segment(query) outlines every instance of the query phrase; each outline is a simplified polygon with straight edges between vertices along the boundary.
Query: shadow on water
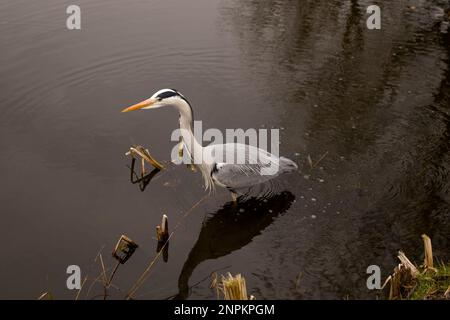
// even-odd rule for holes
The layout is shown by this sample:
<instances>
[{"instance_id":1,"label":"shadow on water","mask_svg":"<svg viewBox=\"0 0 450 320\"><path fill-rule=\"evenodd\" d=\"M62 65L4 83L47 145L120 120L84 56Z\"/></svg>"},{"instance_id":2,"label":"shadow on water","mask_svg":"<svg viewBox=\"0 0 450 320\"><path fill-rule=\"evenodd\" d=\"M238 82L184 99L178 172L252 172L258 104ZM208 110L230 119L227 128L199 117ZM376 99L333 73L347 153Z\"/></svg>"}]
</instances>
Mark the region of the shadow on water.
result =
<instances>
[{"instance_id":1,"label":"shadow on water","mask_svg":"<svg viewBox=\"0 0 450 320\"><path fill-rule=\"evenodd\" d=\"M185 299L189 297L189 280L196 267L203 262L210 259L218 259L244 247L251 242L254 237L258 235L273 222L275 218L288 210L295 198L293 194L287 191L285 191L264 199L250 198L243 202L228 202L223 207L206 219L203 224L198 238L190 252L182 268L178 281L178 286L179 292L175 299Z\"/></svg>"}]
</instances>

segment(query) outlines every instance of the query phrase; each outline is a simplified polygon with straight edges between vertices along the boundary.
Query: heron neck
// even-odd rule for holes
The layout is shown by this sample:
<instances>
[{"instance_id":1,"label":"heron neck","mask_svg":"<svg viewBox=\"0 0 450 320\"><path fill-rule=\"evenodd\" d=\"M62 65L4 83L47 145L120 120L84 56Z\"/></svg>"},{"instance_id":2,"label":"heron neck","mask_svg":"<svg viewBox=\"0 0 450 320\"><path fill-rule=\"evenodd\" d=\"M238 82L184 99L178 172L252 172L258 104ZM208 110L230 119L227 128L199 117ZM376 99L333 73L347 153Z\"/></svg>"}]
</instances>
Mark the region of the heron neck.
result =
<instances>
[{"instance_id":1,"label":"heron neck","mask_svg":"<svg viewBox=\"0 0 450 320\"><path fill-rule=\"evenodd\" d=\"M184 144L190 156L194 163L195 164L199 164L203 162L202 160L203 156L203 148L196 138L193 132L192 124L186 124L181 121L180 124L181 133L182 135Z\"/></svg>"},{"instance_id":2,"label":"heron neck","mask_svg":"<svg viewBox=\"0 0 450 320\"><path fill-rule=\"evenodd\" d=\"M175 106L179 112L180 118L179 118L181 133L183 140L183 142L191 158L195 164L199 164L203 162L202 159L203 148L196 138L193 132L193 113L190 104L184 99L177 102Z\"/></svg>"},{"instance_id":3,"label":"heron neck","mask_svg":"<svg viewBox=\"0 0 450 320\"><path fill-rule=\"evenodd\" d=\"M214 190L214 184L211 177L211 169L213 165L211 157L205 158L204 150L202 146L198 141L195 136L193 130L194 123L193 122L193 117L192 108L186 100L181 100L176 106L180 114L180 124L181 134L183 139L183 143L188 152L190 157L193 162L200 170L202 174L205 185L205 189Z\"/></svg>"}]
</instances>

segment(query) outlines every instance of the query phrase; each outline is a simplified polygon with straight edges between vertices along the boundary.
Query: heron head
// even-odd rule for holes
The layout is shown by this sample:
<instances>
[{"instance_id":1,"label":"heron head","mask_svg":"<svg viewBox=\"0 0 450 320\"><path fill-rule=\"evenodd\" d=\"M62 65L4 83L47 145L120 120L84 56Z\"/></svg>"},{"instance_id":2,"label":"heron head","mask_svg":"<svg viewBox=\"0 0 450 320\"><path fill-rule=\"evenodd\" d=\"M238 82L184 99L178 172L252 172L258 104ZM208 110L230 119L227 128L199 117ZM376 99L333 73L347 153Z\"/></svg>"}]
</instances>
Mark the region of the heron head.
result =
<instances>
[{"instance_id":1,"label":"heron head","mask_svg":"<svg viewBox=\"0 0 450 320\"><path fill-rule=\"evenodd\" d=\"M185 102L189 104L184 96L175 89L161 89L155 93L149 98L145 100L124 109L122 112L128 112L140 109L154 109L166 106L176 106L182 102Z\"/></svg>"}]
</instances>

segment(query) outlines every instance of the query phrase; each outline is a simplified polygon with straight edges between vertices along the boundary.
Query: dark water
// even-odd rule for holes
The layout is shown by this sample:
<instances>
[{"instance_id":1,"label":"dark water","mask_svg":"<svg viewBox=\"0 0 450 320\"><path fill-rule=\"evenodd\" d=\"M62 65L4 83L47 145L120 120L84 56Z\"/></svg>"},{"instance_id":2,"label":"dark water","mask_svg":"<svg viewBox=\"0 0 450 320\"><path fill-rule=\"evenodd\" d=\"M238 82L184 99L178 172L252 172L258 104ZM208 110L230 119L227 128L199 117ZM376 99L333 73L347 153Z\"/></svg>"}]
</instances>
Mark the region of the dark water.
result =
<instances>
[{"instance_id":1,"label":"dark water","mask_svg":"<svg viewBox=\"0 0 450 320\"><path fill-rule=\"evenodd\" d=\"M188 97L205 128L281 128L280 153L297 161L301 172L281 178L283 190L266 201L252 200L237 207L229 203L229 194L223 190L200 204L180 226L170 243L168 264L159 259L148 279L136 294L137 299L160 299L175 295L182 298L216 298L206 279L212 271L242 273L247 279L248 290L259 299L375 298L377 294L366 289L366 266L378 264L385 278L396 264L396 250L403 249L412 260L421 261L421 233L427 233L432 239L436 257L450 259L450 73L449 69L450 47L446 1L377 1L382 10L382 30L372 31L365 27L367 1L218 1L78 1L82 15L82 31L68 31L65 26L66 8L72 1L5 1L0 3L0 106L1 230L3 242L0 279L0 298L35 298L48 289L57 298L72 299L76 294L66 288L66 266L77 263L84 275L98 276L101 267L93 261L101 247L107 268L113 265L110 252L120 234L126 234L140 245L134 256L119 270L114 282L121 290L110 289L114 298L122 298L155 255L155 227L166 212L173 226L191 206L204 196L200 175L179 166L169 170L150 183L143 192L129 182L128 159L123 155L131 144L144 144L157 159L168 160L173 146L169 136L179 123L174 109L122 114L118 111L164 87L175 87ZM308 154L316 165L310 169ZM95 286L90 296L99 292Z\"/></svg>"}]
</instances>

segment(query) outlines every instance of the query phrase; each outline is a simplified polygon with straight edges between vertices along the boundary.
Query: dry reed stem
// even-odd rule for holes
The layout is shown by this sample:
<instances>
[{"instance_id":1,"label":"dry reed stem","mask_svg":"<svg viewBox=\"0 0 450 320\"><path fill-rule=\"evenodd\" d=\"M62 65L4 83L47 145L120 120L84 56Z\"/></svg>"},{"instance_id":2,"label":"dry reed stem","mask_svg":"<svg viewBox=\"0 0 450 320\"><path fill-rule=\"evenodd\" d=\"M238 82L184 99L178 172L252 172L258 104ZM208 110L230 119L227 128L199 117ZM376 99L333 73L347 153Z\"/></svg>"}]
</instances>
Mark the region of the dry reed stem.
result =
<instances>
[{"instance_id":1,"label":"dry reed stem","mask_svg":"<svg viewBox=\"0 0 450 320\"><path fill-rule=\"evenodd\" d=\"M185 213L179 220L158 253L156 255L150 262L146 269L144 271L128 292L126 296L126 300L132 299L134 295L140 287L145 281L154 264L164 251L164 249L184 219L202 202L210 195L208 193L198 201L188 210Z\"/></svg>"},{"instance_id":2,"label":"dry reed stem","mask_svg":"<svg viewBox=\"0 0 450 320\"><path fill-rule=\"evenodd\" d=\"M433 260L432 245L431 240L427 235L423 234L422 237L424 244L424 250L425 254L424 261L424 268L427 269L435 270L434 266L433 265Z\"/></svg>"},{"instance_id":3,"label":"dry reed stem","mask_svg":"<svg viewBox=\"0 0 450 320\"><path fill-rule=\"evenodd\" d=\"M125 155L130 155L134 157L135 155L139 155L141 158L149 163L154 167L160 170L164 169L164 166L151 156L148 150L149 149L145 149L141 146L131 146L129 150ZM144 164L145 163L141 162L142 167L142 171L143 175L145 173L145 169Z\"/></svg>"},{"instance_id":4,"label":"dry reed stem","mask_svg":"<svg viewBox=\"0 0 450 320\"><path fill-rule=\"evenodd\" d=\"M162 218L161 225L160 225L156 227L157 241L160 242L166 241L166 240L169 235L168 223L168 219L167 215L163 214Z\"/></svg>"},{"instance_id":5,"label":"dry reed stem","mask_svg":"<svg viewBox=\"0 0 450 320\"><path fill-rule=\"evenodd\" d=\"M50 292L46 291L48 292L45 292L38 297L38 300L53 300L53 298Z\"/></svg>"},{"instance_id":6,"label":"dry reed stem","mask_svg":"<svg viewBox=\"0 0 450 320\"><path fill-rule=\"evenodd\" d=\"M82 290L83 290L85 284L88 278L89 274L89 272L84 279L79 290L78 290L77 294L75 298L75 300L78 300ZM94 262L97 262L97 260L101 254L102 249L103 251L104 246L102 246L99 251L98 251L96 256L94 260Z\"/></svg>"},{"instance_id":7,"label":"dry reed stem","mask_svg":"<svg viewBox=\"0 0 450 320\"><path fill-rule=\"evenodd\" d=\"M398 259L400 260L400 264L394 268L394 272L388 277L381 288L384 289L387 284L390 283L389 294L389 299L392 300L401 297L402 292L402 288L407 284L411 283L411 281L419 276L420 272L417 268L406 256L402 251L398 251Z\"/></svg>"},{"instance_id":8,"label":"dry reed stem","mask_svg":"<svg viewBox=\"0 0 450 320\"><path fill-rule=\"evenodd\" d=\"M76 294L75 300L78 300L81 292L88 278L88 276L86 276L83 281L80 288L77 293L77 296Z\"/></svg>"},{"instance_id":9,"label":"dry reed stem","mask_svg":"<svg viewBox=\"0 0 450 320\"><path fill-rule=\"evenodd\" d=\"M398 256L401 263L395 268L393 274L388 277L382 287L382 290L389 282L390 284L389 299L401 298L402 292L407 294L409 296L414 293L414 289L420 284L420 276L430 270L435 272L439 272L435 267L434 269L432 246L431 240L425 233L422 236L424 247L424 258L423 269L419 270L406 256L402 251L399 251ZM444 297L450 294L450 287L444 292ZM433 292L429 292L426 294L431 295L436 292L437 288Z\"/></svg>"},{"instance_id":10,"label":"dry reed stem","mask_svg":"<svg viewBox=\"0 0 450 320\"><path fill-rule=\"evenodd\" d=\"M234 277L228 272L226 276L222 276L222 284L221 288L223 292L225 300L249 300L247 294L246 283L245 278L238 274Z\"/></svg>"},{"instance_id":11,"label":"dry reed stem","mask_svg":"<svg viewBox=\"0 0 450 320\"><path fill-rule=\"evenodd\" d=\"M307 159L308 163L310 167L310 169L313 169L313 162L311 158L310 154L308 154Z\"/></svg>"},{"instance_id":12,"label":"dry reed stem","mask_svg":"<svg viewBox=\"0 0 450 320\"><path fill-rule=\"evenodd\" d=\"M412 277L415 278L420 274L420 272L416 267L406 256L402 251L399 251L398 255L398 259L401 261L401 265L407 269L409 269Z\"/></svg>"},{"instance_id":13,"label":"dry reed stem","mask_svg":"<svg viewBox=\"0 0 450 320\"><path fill-rule=\"evenodd\" d=\"M99 257L102 269L102 273L105 286L107 285L108 281L107 277L104 263L102 257L101 253L99 256Z\"/></svg>"},{"instance_id":14,"label":"dry reed stem","mask_svg":"<svg viewBox=\"0 0 450 320\"><path fill-rule=\"evenodd\" d=\"M311 169L312 169L318 165L327 155L329 153L327 150L319 159L319 160L314 163Z\"/></svg>"}]
</instances>

